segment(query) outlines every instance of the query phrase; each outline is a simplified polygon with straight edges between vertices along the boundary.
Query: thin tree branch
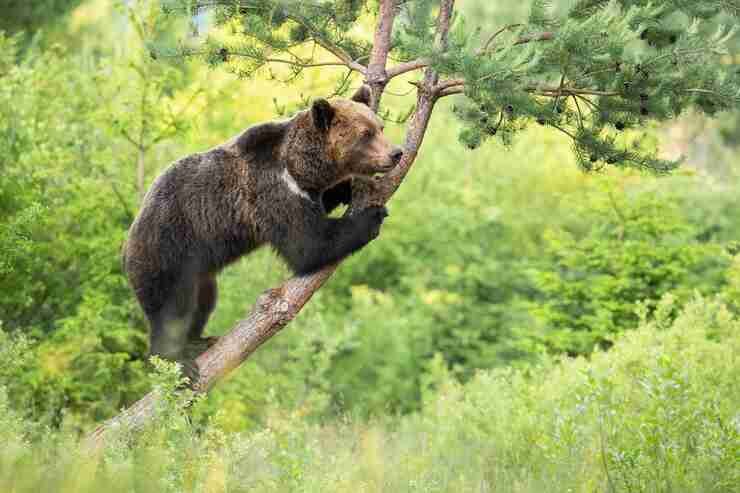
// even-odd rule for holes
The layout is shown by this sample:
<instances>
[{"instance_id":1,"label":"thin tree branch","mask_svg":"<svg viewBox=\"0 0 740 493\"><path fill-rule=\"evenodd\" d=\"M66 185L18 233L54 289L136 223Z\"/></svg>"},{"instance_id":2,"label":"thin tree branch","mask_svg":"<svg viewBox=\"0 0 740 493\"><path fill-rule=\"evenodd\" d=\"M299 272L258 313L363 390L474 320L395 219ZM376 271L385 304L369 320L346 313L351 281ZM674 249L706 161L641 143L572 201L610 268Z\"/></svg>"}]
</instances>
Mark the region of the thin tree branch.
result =
<instances>
[{"instance_id":1,"label":"thin tree branch","mask_svg":"<svg viewBox=\"0 0 740 493\"><path fill-rule=\"evenodd\" d=\"M437 26L435 34L435 45L438 52L446 52L448 45L448 38L453 9L454 9L454 0L441 0L437 22ZM437 73L428 66L425 72L425 85L430 91L438 83L439 77Z\"/></svg>"},{"instance_id":2,"label":"thin tree branch","mask_svg":"<svg viewBox=\"0 0 740 493\"><path fill-rule=\"evenodd\" d=\"M583 101L591 107L591 111L595 111L598 110L598 106L583 95L579 94L573 94L573 96Z\"/></svg>"},{"instance_id":3,"label":"thin tree branch","mask_svg":"<svg viewBox=\"0 0 740 493\"><path fill-rule=\"evenodd\" d=\"M296 62L288 60L268 58L265 58L264 61L268 63L278 63L287 64L301 68L310 68L321 67L336 66L347 67L354 70L353 68L346 63L342 62L322 62L306 63ZM235 55L241 56L241 54L237 53L229 53Z\"/></svg>"},{"instance_id":4,"label":"thin tree branch","mask_svg":"<svg viewBox=\"0 0 740 493\"><path fill-rule=\"evenodd\" d=\"M573 140L577 140L575 136L570 132L566 130L560 126L556 124L551 122L550 125L568 136Z\"/></svg>"},{"instance_id":5,"label":"thin tree branch","mask_svg":"<svg viewBox=\"0 0 740 493\"><path fill-rule=\"evenodd\" d=\"M582 113L580 105L576 96L577 95L570 95L575 103L579 117L579 126L582 130L583 128L583 113Z\"/></svg>"},{"instance_id":6,"label":"thin tree branch","mask_svg":"<svg viewBox=\"0 0 740 493\"><path fill-rule=\"evenodd\" d=\"M341 60L342 64L353 70L363 74L366 72L366 67L361 64L357 61L352 59L350 55L340 47L331 44L319 36L315 36L314 39L318 44Z\"/></svg>"},{"instance_id":7,"label":"thin tree branch","mask_svg":"<svg viewBox=\"0 0 740 493\"><path fill-rule=\"evenodd\" d=\"M412 61L401 63L387 69L387 76L389 80L405 73L427 67L429 64L429 60L425 58L420 58Z\"/></svg>"},{"instance_id":8,"label":"thin tree branch","mask_svg":"<svg viewBox=\"0 0 740 493\"><path fill-rule=\"evenodd\" d=\"M125 139L126 140L134 146L138 147L139 146L139 142L132 138L131 136L125 128L121 127L119 130L121 134Z\"/></svg>"},{"instance_id":9,"label":"thin tree branch","mask_svg":"<svg viewBox=\"0 0 740 493\"><path fill-rule=\"evenodd\" d=\"M335 66L346 67L359 72L364 73L365 67L353 61L349 64L343 61L325 62L320 62L308 63L299 61L273 58L263 58L250 53L228 50L228 56L232 56L248 58L264 62L264 64L271 63L285 64L301 68L309 68ZM196 56L206 55L208 52L204 50L191 50L185 55ZM177 54L167 55L169 54L159 54L158 58L175 58L182 55Z\"/></svg>"},{"instance_id":10,"label":"thin tree branch","mask_svg":"<svg viewBox=\"0 0 740 493\"><path fill-rule=\"evenodd\" d=\"M503 27L497 31L492 34L483 46L478 53L483 53L487 52L491 44L495 39L497 37L504 32L511 29L522 26L522 24L512 24Z\"/></svg>"},{"instance_id":11,"label":"thin tree branch","mask_svg":"<svg viewBox=\"0 0 740 493\"><path fill-rule=\"evenodd\" d=\"M288 13L287 18L305 27L310 33L314 41L326 50L336 56L345 65L352 70L365 74L366 67L361 64L350 56L344 49L328 40L307 21L297 13Z\"/></svg>"},{"instance_id":12,"label":"thin tree branch","mask_svg":"<svg viewBox=\"0 0 740 493\"><path fill-rule=\"evenodd\" d=\"M408 72L427 67L430 62L426 57L399 64L387 69L387 78L390 79ZM513 45L518 45L528 43L534 41L541 41L552 40L555 36L555 32L543 32L524 36L514 41ZM491 36L482 49L478 50L477 54L483 54L487 52L491 42L504 31L520 26L522 24L513 24L505 26Z\"/></svg>"},{"instance_id":13,"label":"thin tree branch","mask_svg":"<svg viewBox=\"0 0 740 493\"><path fill-rule=\"evenodd\" d=\"M373 111L377 112L379 108L380 100L388 80L386 69L387 60L391 47L392 30L396 14L396 0L381 0L380 5L378 22L375 30L373 44L367 68L365 74L365 83L370 87L371 91L370 106Z\"/></svg>"},{"instance_id":14,"label":"thin tree branch","mask_svg":"<svg viewBox=\"0 0 740 493\"><path fill-rule=\"evenodd\" d=\"M461 87L453 87L445 89L439 90L437 93L438 98L459 94L463 94L464 92L464 87L460 86Z\"/></svg>"},{"instance_id":15,"label":"thin tree branch","mask_svg":"<svg viewBox=\"0 0 740 493\"><path fill-rule=\"evenodd\" d=\"M128 203L123 196L114 180L108 174L104 174L105 177L121 207L122 207L126 217L126 222L131 223L135 219L135 215L131 209Z\"/></svg>"},{"instance_id":16,"label":"thin tree branch","mask_svg":"<svg viewBox=\"0 0 740 493\"><path fill-rule=\"evenodd\" d=\"M552 97L584 95L601 96L617 96L621 94L613 91L602 91L586 88L574 88L565 86L561 87L545 86L527 86L523 90L538 95ZM434 89L439 93L440 97L463 93L466 82L464 79L450 79L438 83Z\"/></svg>"},{"instance_id":17,"label":"thin tree branch","mask_svg":"<svg viewBox=\"0 0 740 493\"><path fill-rule=\"evenodd\" d=\"M574 88L564 87L560 88L554 87L528 86L524 90L539 95L548 96L571 95L576 95L574 94L583 95L606 96L617 96L621 93L613 91L603 91L585 88Z\"/></svg>"},{"instance_id":18,"label":"thin tree branch","mask_svg":"<svg viewBox=\"0 0 740 493\"><path fill-rule=\"evenodd\" d=\"M365 67L353 59L344 49L332 43L327 39L302 17L296 12L287 12L287 18L307 28L311 34L314 41L338 58L344 65L351 69L364 74L365 72ZM234 7L235 1L215 0L210 1L205 0L194 3L193 7L197 10L206 9L218 6ZM235 5L240 9L258 8L255 6L251 6L246 3L239 2Z\"/></svg>"},{"instance_id":19,"label":"thin tree branch","mask_svg":"<svg viewBox=\"0 0 740 493\"><path fill-rule=\"evenodd\" d=\"M530 35L522 36L512 44L516 45L525 44L530 42L539 41L548 41L554 39L556 33L552 32L544 32L540 33L535 33Z\"/></svg>"},{"instance_id":20,"label":"thin tree branch","mask_svg":"<svg viewBox=\"0 0 740 493\"><path fill-rule=\"evenodd\" d=\"M448 80L442 81L437 84L436 87L438 90L442 90L450 88L457 86L461 86L465 85L465 79L450 79Z\"/></svg>"}]
</instances>

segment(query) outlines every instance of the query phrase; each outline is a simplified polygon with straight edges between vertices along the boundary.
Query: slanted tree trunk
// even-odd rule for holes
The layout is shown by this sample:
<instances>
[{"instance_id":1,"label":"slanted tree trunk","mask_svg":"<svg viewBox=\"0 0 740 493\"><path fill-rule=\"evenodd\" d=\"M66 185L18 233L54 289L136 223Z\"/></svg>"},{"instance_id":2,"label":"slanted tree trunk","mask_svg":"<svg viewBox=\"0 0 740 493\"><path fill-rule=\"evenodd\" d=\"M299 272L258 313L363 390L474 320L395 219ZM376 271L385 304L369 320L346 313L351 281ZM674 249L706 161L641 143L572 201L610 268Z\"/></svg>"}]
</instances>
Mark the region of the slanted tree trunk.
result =
<instances>
[{"instance_id":1,"label":"slanted tree trunk","mask_svg":"<svg viewBox=\"0 0 740 493\"><path fill-rule=\"evenodd\" d=\"M193 387L197 393L207 392L216 382L247 359L257 348L287 325L334 272L339 264L334 264L308 276L292 278L279 287L267 290L258 299L250 314L196 360L201 375ZM405 138L403 158L396 168L377 182L375 190L357 190L359 196L354 200L349 212L360 210L370 204L385 204L399 186L416 158L423 141L433 109L438 98L448 94L447 85L439 83L437 74L427 66L423 81L417 84L417 100L416 107ZM409 71L425 67L425 61L410 62L386 69L394 20L396 15L396 0L382 0L378 22L374 37L374 47L367 67L361 67L366 83L372 90L371 106L377 112L384 89L391 78ZM121 427L135 431L143 427L154 415L159 397L155 392L151 392L122 413L102 424L87 437L86 444L88 450L96 450L105 444L106 438L114 429ZM442 0L437 21L437 43L442 50L446 47L454 0ZM352 61L353 68L358 65Z\"/></svg>"}]
</instances>

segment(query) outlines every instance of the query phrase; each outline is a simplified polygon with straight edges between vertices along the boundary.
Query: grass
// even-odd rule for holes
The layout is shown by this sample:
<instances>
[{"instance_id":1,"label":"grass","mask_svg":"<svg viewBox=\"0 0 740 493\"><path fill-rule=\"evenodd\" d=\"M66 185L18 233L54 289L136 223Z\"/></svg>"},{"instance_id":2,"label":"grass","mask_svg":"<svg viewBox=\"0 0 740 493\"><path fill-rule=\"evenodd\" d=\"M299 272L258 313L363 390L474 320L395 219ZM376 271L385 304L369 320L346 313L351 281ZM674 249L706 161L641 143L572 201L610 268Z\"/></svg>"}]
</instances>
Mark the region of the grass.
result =
<instances>
[{"instance_id":1,"label":"grass","mask_svg":"<svg viewBox=\"0 0 740 493\"><path fill-rule=\"evenodd\" d=\"M421 413L398 418L387 417L370 422L348 419L316 424L300 416L300 410L275 410L265 427L249 433L225 433L216 426L194 427L172 390L176 373L165 365L154 382L172 397L155 424L135 438L124 433L101 456L92 458L79 453L76 439L64 431L47 430L24 420L0 398L0 491L9 492L180 492L248 492L289 491L314 492L601 492L733 492L740 483L740 392L736 384L740 379L740 321L718 301L698 299L680 310L666 297L654 319L619 337L611 351L595 353L591 358L550 361L533 368L482 372L464 386L454 382L439 363L425 392L425 404Z\"/></svg>"}]
</instances>

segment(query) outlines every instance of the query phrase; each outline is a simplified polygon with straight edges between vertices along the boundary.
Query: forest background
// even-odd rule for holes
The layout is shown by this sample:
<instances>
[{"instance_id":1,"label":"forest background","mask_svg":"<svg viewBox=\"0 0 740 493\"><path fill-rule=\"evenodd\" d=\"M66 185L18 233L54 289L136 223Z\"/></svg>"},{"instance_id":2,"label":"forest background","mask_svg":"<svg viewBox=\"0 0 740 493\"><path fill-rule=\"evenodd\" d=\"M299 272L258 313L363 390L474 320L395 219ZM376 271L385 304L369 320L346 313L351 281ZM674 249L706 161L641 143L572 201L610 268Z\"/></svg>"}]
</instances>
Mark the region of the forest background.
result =
<instances>
[{"instance_id":1,"label":"forest background","mask_svg":"<svg viewBox=\"0 0 740 493\"><path fill-rule=\"evenodd\" d=\"M148 491L347 491L608 491L729 491L740 482L737 466L740 398L740 324L735 317L740 304L740 113L728 113L712 121L693 113L649 131L650 142L666 157L688 156L681 168L666 177L622 168L586 173L578 167L567 137L536 125L505 146L493 140L472 151L457 141L461 126L452 116L453 97L438 104L416 167L391 202L380 239L344 263L293 323L191 409L183 410L175 397L146 439L123 436L94 474L84 467L88 460L69 451L78 436L156 386L173 389L173 369L164 365L150 377L146 324L121 271L120 248L147 186L173 159L217 145L253 123L286 116L314 97L330 95L341 72L311 71L287 87L268 75L246 81L197 60L168 63L150 55L152 2L9 2L0 21L0 227L0 435L8 446L0 454L0 490L39 491L61 482L70 492L99 488ZM218 336L244 315L260 293L290 275L276 255L264 249L225 271L220 278L220 302L207 331ZM476 23L510 24L527 18L528 5L480 0L461 2L461 13ZM414 103L404 80L390 87L383 104L401 111ZM398 143L404 127L389 121L386 132ZM726 62L740 65L740 42L735 41ZM207 30L207 17L195 26Z\"/></svg>"}]
</instances>

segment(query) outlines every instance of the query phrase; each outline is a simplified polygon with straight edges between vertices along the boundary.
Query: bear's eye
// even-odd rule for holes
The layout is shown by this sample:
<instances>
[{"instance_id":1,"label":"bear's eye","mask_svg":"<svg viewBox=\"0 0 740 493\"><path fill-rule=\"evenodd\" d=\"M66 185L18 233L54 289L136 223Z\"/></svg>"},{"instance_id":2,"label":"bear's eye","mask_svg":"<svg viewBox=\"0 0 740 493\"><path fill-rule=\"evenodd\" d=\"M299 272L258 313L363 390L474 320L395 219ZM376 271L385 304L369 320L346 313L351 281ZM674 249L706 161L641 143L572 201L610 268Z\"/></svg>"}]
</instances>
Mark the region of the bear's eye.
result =
<instances>
[{"instance_id":1,"label":"bear's eye","mask_svg":"<svg viewBox=\"0 0 740 493\"><path fill-rule=\"evenodd\" d=\"M361 137L363 140L367 140L371 139L374 135L375 131L371 129L367 129L363 131Z\"/></svg>"}]
</instances>

